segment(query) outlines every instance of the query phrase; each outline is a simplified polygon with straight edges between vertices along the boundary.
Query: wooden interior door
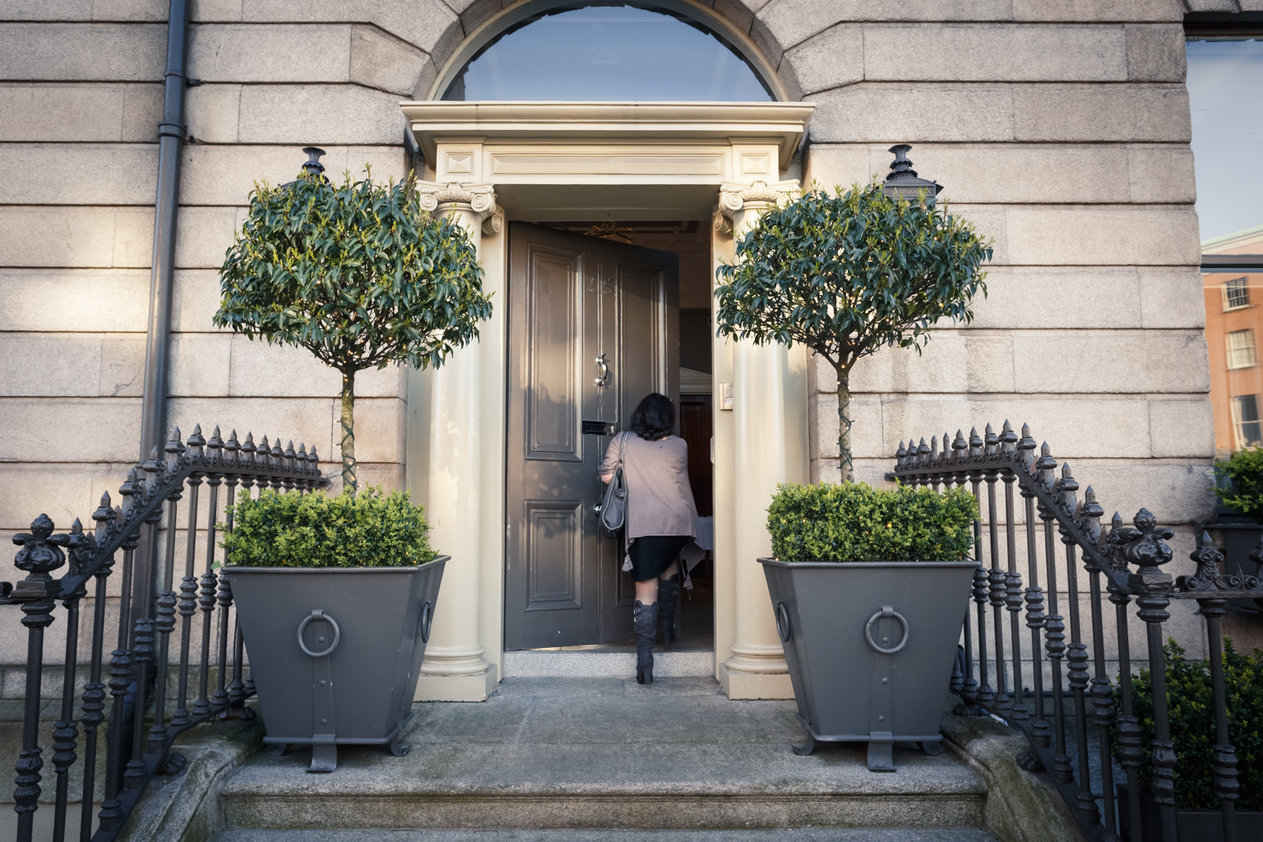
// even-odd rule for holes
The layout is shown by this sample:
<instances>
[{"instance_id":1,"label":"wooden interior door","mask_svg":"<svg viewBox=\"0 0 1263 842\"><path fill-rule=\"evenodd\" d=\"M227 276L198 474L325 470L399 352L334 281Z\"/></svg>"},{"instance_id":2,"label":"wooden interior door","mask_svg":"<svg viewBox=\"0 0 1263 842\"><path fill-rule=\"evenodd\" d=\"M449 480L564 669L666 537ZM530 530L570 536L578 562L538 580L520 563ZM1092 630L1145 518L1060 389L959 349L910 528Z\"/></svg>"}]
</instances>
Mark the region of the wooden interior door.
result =
<instances>
[{"instance_id":1,"label":"wooden interior door","mask_svg":"<svg viewBox=\"0 0 1263 842\"><path fill-rule=\"evenodd\" d=\"M713 478L710 451L710 444L713 433L712 400L711 395L681 395L678 405L680 435L688 444L688 474L699 517L710 517L714 515L713 494Z\"/></svg>"},{"instance_id":2,"label":"wooden interior door","mask_svg":"<svg viewBox=\"0 0 1263 842\"><path fill-rule=\"evenodd\" d=\"M678 390L677 273L675 255L518 223L510 225L508 421L505 646L509 650L623 641L630 637L631 579L620 571L622 541L601 535L594 510L603 489L596 472L612 434L624 428L633 409L644 395L654 390L676 398Z\"/></svg>"}]
</instances>

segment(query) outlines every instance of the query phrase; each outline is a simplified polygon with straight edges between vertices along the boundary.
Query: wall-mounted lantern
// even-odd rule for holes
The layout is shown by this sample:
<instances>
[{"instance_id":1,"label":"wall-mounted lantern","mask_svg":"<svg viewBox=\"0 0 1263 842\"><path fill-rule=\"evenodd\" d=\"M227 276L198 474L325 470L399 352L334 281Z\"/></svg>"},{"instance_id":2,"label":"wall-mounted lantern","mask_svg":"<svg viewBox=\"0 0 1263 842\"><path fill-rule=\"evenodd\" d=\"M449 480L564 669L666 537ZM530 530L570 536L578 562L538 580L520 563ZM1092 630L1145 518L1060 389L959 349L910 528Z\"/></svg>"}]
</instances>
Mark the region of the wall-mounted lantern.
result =
<instances>
[{"instance_id":1,"label":"wall-mounted lantern","mask_svg":"<svg viewBox=\"0 0 1263 842\"><path fill-rule=\"evenodd\" d=\"M325 166L319 161L320 157L326 154L325 150L313 146L303 147L302 152L308 155L308 160L302 164L301 168L304 175L318 177L328 181L327 177L324 176ZM292 181L281 185L284 189L290 187L296 182Z\"/></svg>"},{"instance_id":2,"label":"wall-mounted lantern","mask_svg":"<svg viewBox=\"0 0 1263 842\"><path fill-rule=\"evenodd\" d=\"M907 154L911 147L907 144L897 144L888 150L896 156L890 167L891 172L886 176L883 185L883 191L892 198L902 198L915 203L919 194L925 194L927 204L932 208L935 204L937 195L944 187L938 183L918 177Z\"/></svg>"}]
</instances>

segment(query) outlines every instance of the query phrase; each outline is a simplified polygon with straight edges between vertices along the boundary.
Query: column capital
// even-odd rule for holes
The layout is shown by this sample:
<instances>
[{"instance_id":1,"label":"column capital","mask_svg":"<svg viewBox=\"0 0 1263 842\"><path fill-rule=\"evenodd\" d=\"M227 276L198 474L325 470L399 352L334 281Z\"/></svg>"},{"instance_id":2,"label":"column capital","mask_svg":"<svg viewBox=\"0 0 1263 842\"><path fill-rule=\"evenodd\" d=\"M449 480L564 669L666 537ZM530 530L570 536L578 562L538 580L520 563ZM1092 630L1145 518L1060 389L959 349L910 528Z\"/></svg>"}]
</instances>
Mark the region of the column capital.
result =
<instances>
[{"instance_id":1,"label":"column capital","mask_svg":"<svg viewBox=\"0 0 1263 842\"><path fill-rule=\"evenodd\" d=\"M492 236L498 234L503 230L505 217L504 211L502 207L496 205L492 212L487 215L482 221L482 230L485 235Z\"/></svg>"},{"instance_id":2,"label":"column capital","mask_svg":"<svg viewBox=\"0 0 1263 842\"><path fill-rule=\"evenodd\" d=\"M748 184L725 183L720 185L718 212L714 221L715 231L730 235L743 230L751 221L745 215L752 212L755 219L771 207L781 205L800 190L800 184L796 181L767 182L762 179Z\"/></svg>"},{"instance_id":3,"label":"column capital","mask_svg":"<svg viewBox=\"0 0 1263 842\"><path fill-rule=\"evenodd\" d=\"M421 208L426 211L445 215L454 212L462 212L481 225L483 233L490 236L501 230L503 217L499 210L493 184L468 184L457 182L440 183L436 182L417 181L415 187Z\"/></svg>"}]
</instances>

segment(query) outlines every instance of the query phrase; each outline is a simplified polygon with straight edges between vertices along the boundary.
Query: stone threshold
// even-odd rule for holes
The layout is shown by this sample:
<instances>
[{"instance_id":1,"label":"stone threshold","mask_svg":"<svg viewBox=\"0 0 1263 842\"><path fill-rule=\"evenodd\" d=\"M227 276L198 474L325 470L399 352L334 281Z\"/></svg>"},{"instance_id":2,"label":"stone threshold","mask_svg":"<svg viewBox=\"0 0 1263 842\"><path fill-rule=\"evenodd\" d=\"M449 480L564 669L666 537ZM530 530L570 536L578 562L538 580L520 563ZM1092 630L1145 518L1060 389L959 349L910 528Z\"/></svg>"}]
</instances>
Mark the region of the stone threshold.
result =
<instances>
[{"instance_id":1,"label":"stone threshold","mask_svg":"<svg viewBox=\"0 0 1263 842\"><path fill-rule=\"evenodd\" d=\"M631 646L577 646L504 652L502 669L504 677L588 677L625 678L635 674L635 648ZM715 654L713 650L693 649L673 649L665 652L655 649L654 677L698 677L713 676L715 672Z\"/></svg>"}]
</instances>

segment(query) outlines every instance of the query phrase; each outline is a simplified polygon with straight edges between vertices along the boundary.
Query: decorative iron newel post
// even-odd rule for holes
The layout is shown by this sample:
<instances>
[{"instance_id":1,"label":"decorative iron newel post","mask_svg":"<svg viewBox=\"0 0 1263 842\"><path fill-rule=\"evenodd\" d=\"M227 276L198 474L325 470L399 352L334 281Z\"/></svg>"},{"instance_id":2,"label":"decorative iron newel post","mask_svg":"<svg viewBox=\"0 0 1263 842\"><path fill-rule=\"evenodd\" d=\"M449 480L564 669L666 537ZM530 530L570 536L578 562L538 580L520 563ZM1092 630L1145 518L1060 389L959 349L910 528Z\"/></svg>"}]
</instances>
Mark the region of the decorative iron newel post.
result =
<instances>
[{"instance_id":1,"label":"decorative iron newel post","mask_svg":"<svg viewBox=\"0 0 1263 842\"><path fill-rule=\"evenodd\" d=\"M1161 571L1160 566L1172 560L1172 549L1164 542L1174 534L1171 530L1157 527L1156 517L1143 507L1134 518L1134 526L1116 530L1123 560L1136 567L1128 573L1129 590L1136 596L1140 619L1145 622L1152 687L1154 730L1151 759L1153 768L1151 788L1162 815L1162 842L1176 842L1176 825L1174 799L1174 769L1176 757L1170 733L1166 685L1165 659L1162 647L1162 625L1170 616L1167 610L1174 592L1172 576Z\"/></svg>"},{"instance_id":2,"label":"decorative iron newel post","mask_svg":"<svg viewBox=\"0 0 1263 842\"><path fill-rule=\"evenodd\" d=\"M14 793L15 809L18 815L18 842L27 842L32 838L34 814L41 790L40 786L42 762L39 741L39 714L42 677L44 631L53 621L52 612L61 587L49 574L63 565L66 559L62 546L68 541L66 535L53 535L54 523L46 514L42 514L31 523L31 532L15 535L12 541L23 548L15 556L15 565L29 575L13 589L12 600L21 603L24 616L21 621L28 630L28 639L23 736L23 745L16 767L17 775Z\"/></svg>"},{"instance_id":3,"label":"decorative iron newel post","mask_svg":"<svg viewBox=\"0 0 1263 842\"><path fill-rule=\"evenodd\" d=\"M1213 544L1208 534L1204 530L1197 538L1197 547L1189 557L1198 564L1194 575L1178 577L1177 586L1182 596L1195 598L1206 621L1216 730L1212 762L1212 786L1214 794L1221 802L1225 841L1238 839L1235 805L1240 793L1235 749L1230 740L1227 717L1227 692L1225 683L1220 619L1226 614L1229 594L1260 589L1258 578L1221 574L1220 569L1225 557ZM1257 548L1251 556L1259 554Z\"/></svg>"}]
</instances>

